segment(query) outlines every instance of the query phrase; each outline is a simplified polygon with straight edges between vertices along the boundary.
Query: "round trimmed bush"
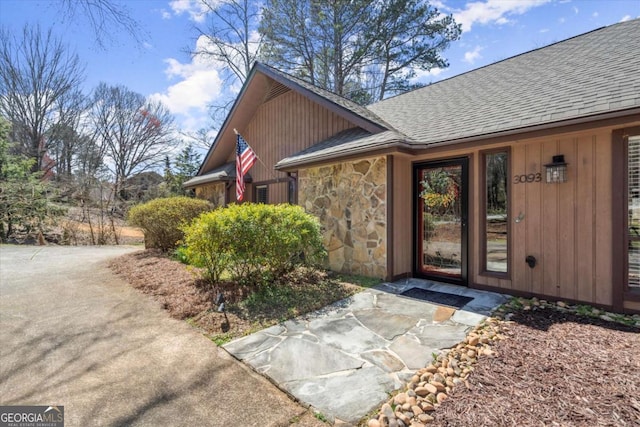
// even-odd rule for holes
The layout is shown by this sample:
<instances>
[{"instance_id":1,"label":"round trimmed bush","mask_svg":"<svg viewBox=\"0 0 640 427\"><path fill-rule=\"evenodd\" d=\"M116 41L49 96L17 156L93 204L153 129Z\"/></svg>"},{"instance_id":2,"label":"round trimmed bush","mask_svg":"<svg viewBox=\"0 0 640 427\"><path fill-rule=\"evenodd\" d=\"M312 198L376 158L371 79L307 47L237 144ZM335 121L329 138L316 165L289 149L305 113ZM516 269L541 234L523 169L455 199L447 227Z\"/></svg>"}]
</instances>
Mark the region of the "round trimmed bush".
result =
<instances>
[{"instance_id":1,"label":"round trimmed bush","mask_svg":"<svg viewBox=\"0 0 640 427\"><path fill-rule=\"evenodd\" d=\"M325 255L318 218L304 212L301 207L287 204L275 205L245 203L241 205L233 205L203 214L191 223L183 227L184 233L185 254L190 263L196 266L206 268L209 278L215 281L219 279L224 270L235 279L248 283L262 283L286 272L298 265L313 265L322 261Z\"/></svg>"},{"instance_id":2,"label":"round trimmed bush","mask_svg":"<svg viewBox=\"0 0 640 427\"><path fill-rule=\"evenodd\" d=\"M181 226L197 217L203 213L215 208L209 201L181 196L181 197L160 198L132 207L128 214L128 221L133 225L141 228L145 236L145 248L155 248L166 252L175 249L184 236Z\"/></svg>"}]
</instances>

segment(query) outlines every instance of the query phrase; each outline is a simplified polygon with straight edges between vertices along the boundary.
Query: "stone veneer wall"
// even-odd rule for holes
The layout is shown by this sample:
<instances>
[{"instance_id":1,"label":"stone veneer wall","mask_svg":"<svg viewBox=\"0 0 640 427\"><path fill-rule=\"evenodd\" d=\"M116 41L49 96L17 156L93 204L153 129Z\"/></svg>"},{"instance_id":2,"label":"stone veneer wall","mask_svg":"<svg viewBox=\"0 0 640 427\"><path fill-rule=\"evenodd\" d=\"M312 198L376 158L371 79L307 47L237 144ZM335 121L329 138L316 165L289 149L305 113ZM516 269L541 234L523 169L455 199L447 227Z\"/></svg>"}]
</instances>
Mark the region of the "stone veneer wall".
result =
<instances>
[{"instance_id":1,"label":"stone veneer wall","mask_svg":"<svg viewBox=\"0 0 640 427\"><path fill-rule=\"evenodd\" d=\"M334 271L373 277L385 278L387 273L387 241L386 234L387 220L386 213L387 185L386 181L387 169L385 156L375 158L300 170L298 174L299 203L306 211L319 217L323 230L324 243L329 255L329 268Z\"/></svg>"},{"instance_id":2,"label":"stone veneer wall","mask_svg":"<svg viewBox=\"0 0 640 427\"><path fill-rule=\"evenodd\" d=\"M213 183L211 184L207 184L202 186L196 187L196 197L198 198L205 199L213 203L216 207L220 207L225 205L225 183Z\"/></svg>"}]
</instances>

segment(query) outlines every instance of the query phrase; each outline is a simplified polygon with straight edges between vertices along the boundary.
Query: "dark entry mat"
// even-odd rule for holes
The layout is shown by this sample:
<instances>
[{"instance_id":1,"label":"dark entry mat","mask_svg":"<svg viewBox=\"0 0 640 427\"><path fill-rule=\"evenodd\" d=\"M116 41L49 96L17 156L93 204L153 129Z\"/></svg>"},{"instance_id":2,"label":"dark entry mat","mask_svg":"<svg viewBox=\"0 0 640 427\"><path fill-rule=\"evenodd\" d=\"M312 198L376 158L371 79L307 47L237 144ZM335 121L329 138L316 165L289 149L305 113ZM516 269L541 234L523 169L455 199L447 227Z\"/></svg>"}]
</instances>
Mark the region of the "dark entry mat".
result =
<instances>
[{"instance_id":1,"label":"dark entry mat","mask_svg":"<svg viewBox=\"0 0 640 427\"><path fill-rule=\"evenodd\" d=\"M459 309L469 302L473 300L473 298L464 296L427 290L415 287L413 287L401 293L400 295L425 301L427 301L442 305L453 307Z\"/></svg>"}]
</instances>

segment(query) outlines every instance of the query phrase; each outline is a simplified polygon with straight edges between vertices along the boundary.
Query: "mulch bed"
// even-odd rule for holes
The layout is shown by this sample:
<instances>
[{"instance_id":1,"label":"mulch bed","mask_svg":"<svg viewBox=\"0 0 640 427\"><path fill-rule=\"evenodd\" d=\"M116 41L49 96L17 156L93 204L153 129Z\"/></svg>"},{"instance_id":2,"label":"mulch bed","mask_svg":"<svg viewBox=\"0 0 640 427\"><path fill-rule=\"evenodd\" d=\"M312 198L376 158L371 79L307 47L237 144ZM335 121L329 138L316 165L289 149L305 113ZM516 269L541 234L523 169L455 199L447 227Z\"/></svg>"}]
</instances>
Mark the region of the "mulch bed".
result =
<instances>
[{"instance_id":1,"label":"mulch bed","mask_svg":"<svg viewBox=\"0 0 640 427\"><path fill-rule=\"evenodd\" d=\"M465 385L455 386L448 398L431 415L435 418L428 426L640 426L640 329L592 317L581 316L564 309L538 308L513 312L509 322L500 323L500 333L504 338L492 344L493 355L480 357ZM185 319L211 337L236 337L300 313L292 312L291 306L280 308L275 300L271 311L251 312L241 304L253 290L230 283L222 284L214 288L199 279L198 272L154 251L142 251L120 257L111 262L110 267L133 286L157 300L174 318ZM310 307L305 295L314 300L319 299L309 289L319 289L319 295L327 297L327 302L313 301L322 306L354 291L336 286L317 274L298 272L289 278L288 299L300 300L300 310ZM230 307L226 315L216 312L213 302L219 291L224 293Z\"/></svg>"},{"instance_id":2,"label":"mulch bed","mask_svg":"<svg viewBox=\"0 0 640 427\"><path fill-rule=\"evenodd\" d=\"M157 250L146 250L122 256L111 261L109 266L114 272L123 276L133 287L150 296L160 304L173 318L181 320L190 319L192 324L200 328L206 333L212 335L227 333L233 328L234 335L241 335L252 328L252 322L242 318L232 313L218 313L214 303L218 292L222 291L228 304L236 303L246 297L249 292L248 288L229 283L213 287L201 279L199 271L179 263Z\"/></svg>"},{"instance_id":3,"label":"mulch bed","mask_svg":"<svg viewBox=\"0 0 640 427\"><path fill-rule=\"evenodd\" d=\"M243 285L233 282L223 282L213 285L201 278L201 273L198 269L179 263L157 250L145 250L119 257L111 261L109 266L115 273L120 275L135 288L152 297L174 318L187 321L218 343L222 343L272 325L286 319L318 309L353 294L358 291L358 287L329 278L326 272L316 270L300 268L286 275L279 284L275 284L270 288L257 288ZM224 313L219 312L215 300L219 293L223 293L226 307ZM257 298L253 295L260 291L264 293Z\"/></svg>"},{"instance_id":4,"label":"mulch bed","mask_svg":"<svg viewBox=\"0 0 640 427\"><path fill-rule=\"evenodd\" d=\"M451 426L640 426L640 329L595 318L591 318L556 309L546 308L537 310L515 312L508 323L503 323L501 329L505 338L492 347L497 355L480 358L465 386L455 387L449 398L432 414L435 419L430 425Z\"/></svg>"}]
</instances>

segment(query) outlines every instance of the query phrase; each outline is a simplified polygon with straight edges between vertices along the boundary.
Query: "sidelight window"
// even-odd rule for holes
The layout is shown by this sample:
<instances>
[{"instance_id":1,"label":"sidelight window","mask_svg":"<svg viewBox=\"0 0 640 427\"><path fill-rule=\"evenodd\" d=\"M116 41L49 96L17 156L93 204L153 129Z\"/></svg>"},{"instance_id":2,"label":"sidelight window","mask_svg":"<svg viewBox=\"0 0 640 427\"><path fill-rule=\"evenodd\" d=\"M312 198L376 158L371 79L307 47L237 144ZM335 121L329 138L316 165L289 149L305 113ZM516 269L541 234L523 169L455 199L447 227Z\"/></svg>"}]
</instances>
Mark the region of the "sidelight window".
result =
<instances>
[{"instance_id":1,"label":"sidelight window","mask_svg":"<svg viewBox=\"0 0 640 427\"><path fill-rule=\"evenodd\" d=\"M629 137L627 149L627 188L628 224L627 230L628 236L628 285L630 289L640 289L640 135Z\"/></svg>"},{"instance_id":2,"label":"sidelight window","mask_svg":"<svg viewBox=\"0 0 640 427\"><path fill-rule=\"evenodd\" d=\"M509 223L508 194L509 190L508 151L495 152L485 153L483 157L484 163L484 187L483 238L484 250L483 255L484 271L494 273L508 273L509 245Z\"/></svg>"}]
</instances>

